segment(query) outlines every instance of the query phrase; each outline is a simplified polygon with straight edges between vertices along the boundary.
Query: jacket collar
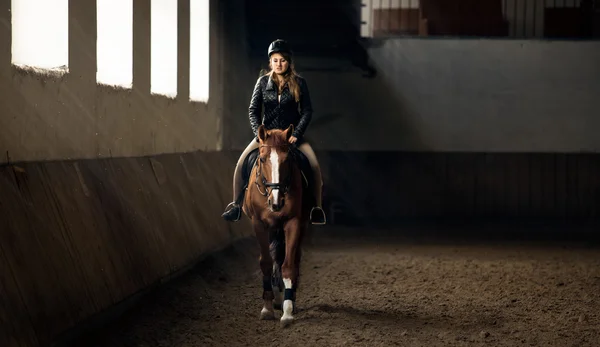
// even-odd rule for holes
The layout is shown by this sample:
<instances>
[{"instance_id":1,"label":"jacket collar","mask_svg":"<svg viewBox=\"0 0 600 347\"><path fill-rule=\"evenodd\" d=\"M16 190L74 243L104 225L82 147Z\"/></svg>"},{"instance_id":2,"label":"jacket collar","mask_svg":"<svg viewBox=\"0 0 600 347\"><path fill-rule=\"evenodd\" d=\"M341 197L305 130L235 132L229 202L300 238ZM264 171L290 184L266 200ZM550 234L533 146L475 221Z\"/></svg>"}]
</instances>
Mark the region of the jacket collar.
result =
<instances>
[{"instance_id":1,"label":"jacket collar","mask_svg":"<svg viewBox=\"0 0 600 347\"><path fill-rule=\"evenodd\" d=\"M272 78L269 75L267 84L266 89L267 90L276 90L276 87L274 82Z\"/></svg>"},{"instance_id":2,"label":"jacket collar","mask_svg":"<svg viewBox=\"0 0 600 347\"><path fill-rule=\"evenodd\" d=\"M271 77L269 75L266 87L266 90L272 90L277 91L277 87L275 84L275 83ZM288 89L288 85L286 84L283 89L284 91L287 87Z\"/></svg>"}]
</instances>

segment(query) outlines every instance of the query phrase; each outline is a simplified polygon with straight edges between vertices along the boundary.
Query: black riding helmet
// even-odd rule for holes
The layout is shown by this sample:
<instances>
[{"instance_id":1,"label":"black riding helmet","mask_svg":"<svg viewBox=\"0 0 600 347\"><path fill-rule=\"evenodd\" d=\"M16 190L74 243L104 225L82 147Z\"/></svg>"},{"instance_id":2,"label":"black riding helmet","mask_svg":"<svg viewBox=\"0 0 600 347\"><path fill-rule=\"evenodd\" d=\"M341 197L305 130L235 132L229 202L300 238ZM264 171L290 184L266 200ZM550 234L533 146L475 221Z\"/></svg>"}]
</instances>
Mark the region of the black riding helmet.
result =
<instances>
[{"instance_id":1,"label":"black riding helmet","mask_svg":"<svg viewBox=\"0 0 600 347\"><path fill-rule=\"evenodd\" d=\"M268 57L269 57L274 53L282 53L291 56L293 53L287 41L281 39L277 39L270 44L268 50Z\"/></svg>"}]
</instances>

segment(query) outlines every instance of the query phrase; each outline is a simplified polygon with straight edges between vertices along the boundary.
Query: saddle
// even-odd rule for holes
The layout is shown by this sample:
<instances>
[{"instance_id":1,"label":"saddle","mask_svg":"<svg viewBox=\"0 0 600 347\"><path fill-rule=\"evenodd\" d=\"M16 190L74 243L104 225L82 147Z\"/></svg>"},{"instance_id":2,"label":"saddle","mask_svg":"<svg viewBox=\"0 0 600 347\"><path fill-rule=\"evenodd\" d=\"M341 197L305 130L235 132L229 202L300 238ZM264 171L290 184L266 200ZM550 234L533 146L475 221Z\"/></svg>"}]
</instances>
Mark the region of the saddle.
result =
<instances>
[{"instance_id":1,"label":"saddle","mask_svg":"<svg viewBox=\"0 0 600 347\"><path fill-rule=\"evenodd\" d=\"M313 172L307 157L296 147L291 147L289 155L290 155L292 160L296 162L300 168L303 178L303 187L307 190L307 194L312 198L312 191L306 188L312 187L314 178L313 177ZM245 191L248 186L250 175L255 165L256 165L259 153L258 147L249 153L244 160L242 168L243 183L243 187L239 201L241 201Z\"/></svg>"}]
</instances>

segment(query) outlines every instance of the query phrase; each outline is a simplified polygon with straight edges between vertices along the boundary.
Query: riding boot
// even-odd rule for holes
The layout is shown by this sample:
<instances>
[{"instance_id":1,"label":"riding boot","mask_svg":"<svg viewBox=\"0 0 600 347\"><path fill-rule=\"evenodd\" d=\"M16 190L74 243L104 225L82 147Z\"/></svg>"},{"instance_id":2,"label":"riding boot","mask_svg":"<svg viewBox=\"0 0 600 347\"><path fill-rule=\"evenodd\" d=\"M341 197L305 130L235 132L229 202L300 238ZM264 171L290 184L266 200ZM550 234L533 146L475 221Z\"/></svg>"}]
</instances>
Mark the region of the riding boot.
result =
<instances>
[{"instance_id":1,"label":"riding boot","mask_svg":"<svg viewBox=\"0 0 600 347\"><path fill-rule=\"evenodd\" d=\"M222 217L227 221L236 222L240 220L241 216L241 209L240 205L236 202L232 202L226 207L226 211L222 214ZM232 207L229 209L230 205Z\"/></svg>"},{"instance_id":2,"label":"riding boot","mask_svg":"<svg viewBox=\"0 0 600 347\"><path fill-rule=\"evenodd\" d=\"M244 198L245 194L244 195L246 186L244 186L239 193L236 200L227 205L226 210L222 215L225 220L235 222L240 221L242 214L241 204Z\"/></svg>"}]
</instances>

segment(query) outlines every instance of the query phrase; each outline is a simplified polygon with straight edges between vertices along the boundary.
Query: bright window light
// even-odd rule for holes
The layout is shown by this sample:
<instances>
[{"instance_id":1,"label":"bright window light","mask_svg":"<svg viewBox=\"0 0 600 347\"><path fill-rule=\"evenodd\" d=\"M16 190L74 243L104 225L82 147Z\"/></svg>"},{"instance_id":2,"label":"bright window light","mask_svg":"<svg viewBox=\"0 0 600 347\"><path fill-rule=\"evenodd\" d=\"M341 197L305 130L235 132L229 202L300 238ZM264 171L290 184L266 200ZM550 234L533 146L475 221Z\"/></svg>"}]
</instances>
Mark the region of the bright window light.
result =
<instances>
[{"instance_id":1,"label":"bright window light","mask_svg":"<svg viewBox=\"0 0 600 347\"><path fill-rule=\"evenodd\" d=\"M97 0L97 71L96 78L98 83L115 86L131 88L133 76L133 0Z\"/></svg>"},{"instance_id":2,"label":"bright window light","mask_svg":"<svg viewBox=\"0 0 600 347\"><path fill-rule=\"evenodd\" d=\"M12 24L12 63L16 65L33 67L52 70L68 70L69 43L68 32L68 6L69 0L11 0Z\"/></svg>"},{"instance_id":3,"label":"bright window light","mask_svg":"<svg viewBox=\"0 0 600 347\"><path fill-rule=\"evenodd\" d=\"M210 45L209 34L210 20L209 5L210 1L206 0L191 0L190 5L190 100L204 102L208 102L209 96L209 51Z\"/></svg>"},{"instance_id":4,"label":"bright window light","mask_svg":"<svg viewBox=\"0 0 600 347\"><path fill-rule=\"evenodd\" d=\"M178 56L177 15L177 0L151 0L151 93L165 95L174 98L177 94L177 60Z\"/></svg>"}]
</instances>

